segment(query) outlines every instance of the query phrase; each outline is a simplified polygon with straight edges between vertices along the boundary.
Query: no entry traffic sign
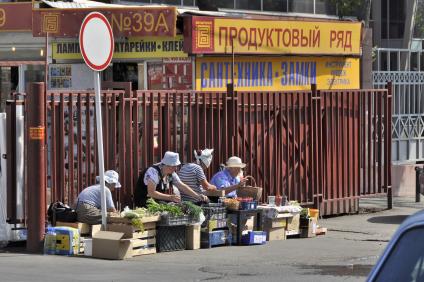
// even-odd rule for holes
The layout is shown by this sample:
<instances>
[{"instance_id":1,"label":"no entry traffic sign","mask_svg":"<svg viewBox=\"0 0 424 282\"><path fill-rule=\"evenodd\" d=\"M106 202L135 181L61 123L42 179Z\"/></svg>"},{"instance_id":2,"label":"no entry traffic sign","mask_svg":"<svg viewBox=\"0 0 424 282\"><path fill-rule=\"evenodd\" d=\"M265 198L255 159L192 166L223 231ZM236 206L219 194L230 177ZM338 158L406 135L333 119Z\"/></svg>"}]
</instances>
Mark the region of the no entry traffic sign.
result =
<instances>
[{"instance_id":1,"label":"no entry traffic sign","mask_svg":"<svg viewBox=\"0 0 424 282\"><path fill-rule=\"evenodd\" d=\"M86 64L95 71L101 71L107 68L111 61L113 56L114 46L114 41L112 29L107 19L103 14L96 12L92 12L86 16L82 23L79 36L79 42L81 53Z\"/></svg>"}]
</instances>

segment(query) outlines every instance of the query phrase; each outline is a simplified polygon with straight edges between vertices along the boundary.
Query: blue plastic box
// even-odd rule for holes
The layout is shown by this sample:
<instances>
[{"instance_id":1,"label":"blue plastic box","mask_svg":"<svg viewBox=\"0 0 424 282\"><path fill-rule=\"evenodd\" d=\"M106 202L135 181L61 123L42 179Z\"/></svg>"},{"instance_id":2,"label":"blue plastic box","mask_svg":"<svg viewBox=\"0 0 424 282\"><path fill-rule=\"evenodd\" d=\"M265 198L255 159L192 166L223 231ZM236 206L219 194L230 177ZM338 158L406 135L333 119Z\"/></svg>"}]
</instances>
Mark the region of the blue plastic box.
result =
<instances>
[{"instance_id":1,"label":"blue plastic box","mask_svg":"<svg viewBox=\"0 0 424 282\"><path fill-rule=\"evenodd\" d=\"M250 202L240 202L240 209L243 210L253 210L257 208L257 201L252 201Z\"/></svg>"},{"instance_id":2,"label":"blue plastic box","mask_svg":"<svg viewBox=\"0 0 424 282\"><path fill-rule=\"evenodd\" d=\"M248 234L243 235L242 238L242 244L247 245L261 245L266 243L267 233L268 232L262 231L249 231Z\"/></svg>"}]
</instances>

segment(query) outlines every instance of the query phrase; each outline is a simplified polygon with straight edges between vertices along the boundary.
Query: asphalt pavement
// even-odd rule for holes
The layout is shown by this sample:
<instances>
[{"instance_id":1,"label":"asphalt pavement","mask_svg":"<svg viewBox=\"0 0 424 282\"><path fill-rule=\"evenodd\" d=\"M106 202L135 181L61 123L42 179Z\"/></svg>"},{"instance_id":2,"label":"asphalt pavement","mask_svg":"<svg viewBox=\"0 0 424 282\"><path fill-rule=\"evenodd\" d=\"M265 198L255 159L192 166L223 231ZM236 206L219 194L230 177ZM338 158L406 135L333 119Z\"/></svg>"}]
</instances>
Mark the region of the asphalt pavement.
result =
<instances>
[{"instance_id":1,"label":"asphalt pavement","mask_svg":"<svg viewBox=\"0 0 424 282\"><path fill-rule=\"evenodd\" d=\"M357 214L320 219L319 224L329 229L327 235L308 239L294 238L283 241L273 241L261 246L237 246L164 253L137 257L122 261L114 261L80 257L73 257L38 255L23 253L17 248L7 248L0 250L0 281L153 281L202 281L207 280L242 281L364 281L367 275L400 223L408 216L423 208L424 202L416 203L413 198L395 198L393 210L386 210L386 198L381 198L361 199L361 211Z\"/></svg>"}]
</instances>

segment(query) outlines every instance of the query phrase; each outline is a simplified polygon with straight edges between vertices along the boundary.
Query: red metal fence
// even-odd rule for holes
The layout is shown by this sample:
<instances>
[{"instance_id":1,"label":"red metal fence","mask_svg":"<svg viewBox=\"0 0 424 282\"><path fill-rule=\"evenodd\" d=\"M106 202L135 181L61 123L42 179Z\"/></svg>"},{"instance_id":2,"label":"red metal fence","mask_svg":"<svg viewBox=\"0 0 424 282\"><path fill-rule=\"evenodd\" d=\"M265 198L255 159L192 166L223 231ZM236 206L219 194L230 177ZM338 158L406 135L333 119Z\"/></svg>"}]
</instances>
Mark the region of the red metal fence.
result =
<instances>
[{"instance_id":1,"label":"red metal fence","mask_svg":"<svg viewBox=\"0 0 424 282\"><path fill-rule=\"evenodd\" d=\"M208 173L209 178L231 155L238 155L248 164L244 174L254 176L258 185L264 187L263 198L273 194L287 195L289 200L298 200L302 205L319 207L324 215L358 211L358 200L361 195L377 194L390 192L391 112L391 90L364 90L320 91L313 88L309 91L273 92L229 92L131 91L129 85L123 84L119 87L125 90L102 90L102 103L105 161L105 169L115 169L119 172L123 188L117 196L122 205L131 205L133 192L139 171L160 160L166 150L178 151L183 162L192 162L193 150L206 147L215 149L213 162ZM72 204L79 192L85 187L93 183L98 172L94 106L94 92L47 92L47 105L47 201L61 200ZM15 105L26 101L8 101L8 125L13 128ZM8 215L11 222L18 222L12 211L14 207L13 199L8 199ZM9 190L13 195L13 175L8 179ZM13 147L7 164L13 167ZM16 137L11 130L10 140ZM31 187L26 183L27 191Z\"/></svg>"}]
</instances>

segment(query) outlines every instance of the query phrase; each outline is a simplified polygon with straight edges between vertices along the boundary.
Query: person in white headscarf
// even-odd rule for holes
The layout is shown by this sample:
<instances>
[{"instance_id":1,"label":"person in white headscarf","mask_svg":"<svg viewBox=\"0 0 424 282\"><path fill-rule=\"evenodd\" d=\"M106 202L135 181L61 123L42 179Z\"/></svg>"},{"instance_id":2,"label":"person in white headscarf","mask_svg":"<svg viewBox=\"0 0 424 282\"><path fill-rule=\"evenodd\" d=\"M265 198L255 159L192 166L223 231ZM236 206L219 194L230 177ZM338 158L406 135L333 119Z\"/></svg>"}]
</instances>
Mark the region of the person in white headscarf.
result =
<instances>
[{"instance_id":1,"label":"person in white headscarf","mask_svg":"<svg viewBox=\"0 0 424 282\"><path fill-rule=\"evenodd\" d=\"M216 187L208 182L204 173L210 166L212 162L213 155L213 149L206 149L194 151L195 162L191 163L184 164L179 171L178 175L181 181L187 185L194 191L200 194L207 190L216 190ZM183 201L188 201L197 202L197 200L189 195L182 192L181 197Z\"/></svg>"}]
</instances>

